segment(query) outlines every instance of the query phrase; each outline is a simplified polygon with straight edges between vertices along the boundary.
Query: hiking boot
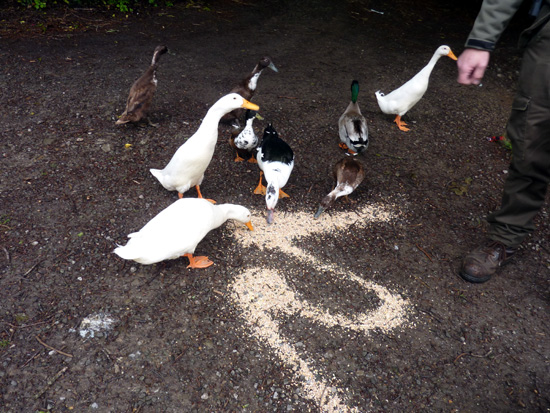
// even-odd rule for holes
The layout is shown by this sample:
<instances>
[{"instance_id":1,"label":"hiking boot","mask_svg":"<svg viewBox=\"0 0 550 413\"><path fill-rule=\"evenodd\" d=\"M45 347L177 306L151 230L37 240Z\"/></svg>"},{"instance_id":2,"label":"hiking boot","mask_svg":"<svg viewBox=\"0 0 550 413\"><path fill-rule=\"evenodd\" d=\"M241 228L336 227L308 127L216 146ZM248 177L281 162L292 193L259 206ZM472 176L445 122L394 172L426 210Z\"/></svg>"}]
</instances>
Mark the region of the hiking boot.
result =
<instances>
[{"instance_id":1,"label":"hiking boot","mask_svg":"<svg viewBox=\"0 0 550 413\"><path fill-rule=\"evenodd\" d=\"M487 243L477 248L471 252L464 258L459 274L464 279L473 283L482 283L488 281L496 271L498 267L508 261L516 251L514 248L507 247L503 244L497 241L493 241L489 240Z\"/></svg>"}]
</instances>

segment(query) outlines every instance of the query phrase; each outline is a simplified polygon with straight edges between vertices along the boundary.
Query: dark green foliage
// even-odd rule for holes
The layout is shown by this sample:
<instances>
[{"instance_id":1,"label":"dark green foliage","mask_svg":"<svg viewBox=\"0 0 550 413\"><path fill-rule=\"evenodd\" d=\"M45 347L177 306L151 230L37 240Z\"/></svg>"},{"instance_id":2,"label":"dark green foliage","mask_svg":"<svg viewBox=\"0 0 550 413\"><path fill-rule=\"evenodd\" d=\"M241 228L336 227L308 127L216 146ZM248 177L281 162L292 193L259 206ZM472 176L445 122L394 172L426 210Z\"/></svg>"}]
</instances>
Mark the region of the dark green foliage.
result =
<instances>
[{"instance_id":1,"label":"dark green foliage","mask_svg":"<svg viewBox=\"0 0 550 413\"><path fill-rule=\"evenodd\" d=\"M174 2L170 0L17 0L17 3L24 7L33 8L37 10L43 9L47 7L52 7L61 5L65 5L69 7L95 7L99 8L117 10L121 12L132 12L136 9L145 7L172 6Z\"/></svg>"}]
</instances>

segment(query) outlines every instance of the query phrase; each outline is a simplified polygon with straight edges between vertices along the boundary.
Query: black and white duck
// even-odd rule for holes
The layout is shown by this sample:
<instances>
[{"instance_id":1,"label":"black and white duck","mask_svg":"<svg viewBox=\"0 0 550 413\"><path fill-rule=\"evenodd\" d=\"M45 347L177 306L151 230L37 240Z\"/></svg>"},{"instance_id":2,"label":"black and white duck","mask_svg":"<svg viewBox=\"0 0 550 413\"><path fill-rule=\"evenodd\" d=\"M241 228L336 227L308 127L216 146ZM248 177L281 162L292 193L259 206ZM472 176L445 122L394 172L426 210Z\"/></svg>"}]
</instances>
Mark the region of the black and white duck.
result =
<instances>
[{"instance_id":1,"label":"black and white duck","mask_svg":"<svg viewBox=\"0 0 550 413\"><path fill-rule=\"evenodd\" d=\"M269 56L264 56L257 63L251 73L241 80L239 84L234 87L230 92L237 93L247 100L251 100L256 90L258 80L262 72L266 67L276 72L279 72ZM240 123L244 116L244 110L238 109L227 114L222 118L222 122L227 123L236 124L236 127L240 127Z\"/></svg>"},{"instance_id":2,"label":"black and white duck","mask_svg":"<svg viewBox=\"0 0 550 413\"><path fill-rule=\"evenodd\" d=\"M386 95L379 91L375 92L376 97L380 108L383 113L396 115L394 121L397 125L399 129L406 132L410 130L405 122L400 119L415 105L419 102L427 90L430 76L437 62L441 57L446 56L454 60L458 60L448 45L441 45L435 52L426 66L412 78L400 87Z\"/></svg>"},{"instance_id":3,"label":"black and white duck","mask_svg":"<svg viewBox=\"0 0 550 413\"><path fill-rule=\"evenodd\" d=\"M255 194L261 194L265 196L267 211L267 223L270 224L274 221L274 210L279 198L289 197L282 189L286 184L292 171L294 164L294 154L290 146L278 136L277 132L270 123L265 129L260 145L258 146L256 158L260 169L260 180L258 185L254 191ZM267 186L263 186L262 181L262 176L265 176Z\"/></svg>"},{"instance_id":4,"label":"black and white duck","mask_svg":"<svg viewBox=\"0 0 550 413\"><path fill-rule=\"evenodd\" d=\"M359 105L357 101L359 90L359 84L357 80L353 80L351 86L351 100L346 109L339 119L338 123L340 140L341 140L340 147L347 150L349 154L356 155L366 150L369 143L367 121L361 113Z\"/></svg>"},{"instance_id":5,"label":"black and white duck","mask_svg":"<svg viewBox=\"0 0 550 413\"><path fill-rule=\"evenodd\" d=\"M235 162L240 162L246 160L252 163L256 163L255 155L259 140L253 127L253 123L256 118L263 119L257 112L249 109L247 109L245 115L246 125L242 128L234 128L231 134L229 141L230 146L235 150L236 155Z\"/></svg>"},{"instance_id":6,"label":"black and white duck","mask_svg":"<svg viewBox=\"0 0 550 413\"><path fill-rule=\"evenodd\" d=\"M129 122L136 123L143 119L147 119L150 125L155 126L147 116L152 100L157 88L157 83L156 73L160 56L166 53L168 50L167 46L161 45L155 48L151 64L144 74L134 82L130 90L126 105L125 111L116 122L117 125L121 124L125 124Z\"/></svg>"},{"instance_id":7,"label":"black and white duck","mask_svg":"<svg viewBox=\"0 0 550 413\"><path fill-rule=\"evenodd\" d=\"M364 166L355 158L353 157L346 156L335 164L333 168L333 175L336 182L335 188L327 195L323 198L317 211L314 217L318 218L325 210L331 206L336 199L342 196L347 196L353 192L363 180L365 176Z\"/></svg>"}]
</instances>

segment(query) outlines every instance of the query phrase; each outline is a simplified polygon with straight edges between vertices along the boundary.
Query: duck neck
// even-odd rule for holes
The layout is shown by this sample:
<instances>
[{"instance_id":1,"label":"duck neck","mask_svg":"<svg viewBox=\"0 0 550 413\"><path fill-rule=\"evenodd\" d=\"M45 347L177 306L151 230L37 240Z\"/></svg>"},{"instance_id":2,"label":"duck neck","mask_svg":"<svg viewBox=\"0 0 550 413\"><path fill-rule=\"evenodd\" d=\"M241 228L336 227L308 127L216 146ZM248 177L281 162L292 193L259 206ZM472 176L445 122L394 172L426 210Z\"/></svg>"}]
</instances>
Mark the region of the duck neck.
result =
<instances>
[{"instance_id":1,"label":"duck neck","mask_svg":"<svg viewBox=\"0 0 550 413\"><path fill-rule=\"evenodd\" d=\"M222 109L214 106L208 110L199 127L196 133L201 132L207 131L211 131L215 130L217 135L218 124L220 120L225 113Z\"/></svg>"},{"instance_id":2,"label":"duck neck","mask_svg":"<svg viewBox=\"0 0 550 413\"><path fill-rule=\"evenodd\" d=\"M229 212L229 206L225 204L220 204L222 205L218 205L214 206L213 210L212 219L212 229L217 228L223 224L228 218L227 216Z\"/></svg>"},{"instance_id":3,"label":"duck neck","mask_svg":"<svg viewBox=\"0 0 550 413\"><path fill-rule=\"evenodd\" d=\"M335 199L340 197L342 196L346 196L352 193L353 192L353 188L349 185L344 183L339 183L336 187L330 194L329 192L329 196L331 196Z\"/></svg>"},{"instance_id":4,"label":"duck neck","mask_svg":"<svg viewBox=\"0 0 550 413\"><path fill-rule=\"evenodd\" d=\"M419 73L421 73L424 75L429 77L431 73L437 62L441 56L442 55L434 54L428 63Z\"/></svg>"},{"instance_id":5,"label":"duck neck","mask_svg":"<svg viewBox=\"0 0 550 413\"><path fill-rule=\"evenodd\" d=\"M269 182L267 183L265 200L266 198L266 205L268 209L274 209L277 204L279 196L279 189L280 189L278 184L275 180L275 182Z\"/></svg>"},{"instance_id":6,"label":"duck neck","mask_svg":"<svg viewBox=\"0 0 550 413\"><path fill-rule=\"evenodd\" d=\"M248 86L251 91L255 91L257 84L258 79L261 74L262 70L260 70L258 71L253 73L248 82Z\"/></svg>"},{"instance_id":7,"label":"duck neck","mask_svg":"<svg viewBox=\"0 0 550 413\"><path fill-rule=\"evenodd\" d=\"M357 101L359 91L359 87L358 83L353 82L351 89L351 101L352 103L356 103Z\"/></svg>"}]
</instances>

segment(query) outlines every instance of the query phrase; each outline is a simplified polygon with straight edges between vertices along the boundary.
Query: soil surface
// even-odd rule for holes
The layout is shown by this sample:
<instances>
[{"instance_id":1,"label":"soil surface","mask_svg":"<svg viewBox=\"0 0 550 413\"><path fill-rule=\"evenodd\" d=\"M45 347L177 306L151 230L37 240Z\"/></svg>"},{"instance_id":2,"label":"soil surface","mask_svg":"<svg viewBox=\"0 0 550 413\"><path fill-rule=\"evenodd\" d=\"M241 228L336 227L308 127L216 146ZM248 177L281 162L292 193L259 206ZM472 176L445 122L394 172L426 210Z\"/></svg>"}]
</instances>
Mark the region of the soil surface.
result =
<instances>
[{"instance_id":1,"label":"soil surface","mask_svg":"<svg viewBox=\"0 0 550 413\"><path fill-rule=\"evenodd\" d=\"M550 222L546 205L536 222L536 230L512 261L485 285L471 285L456 275L462 256L484 240L486 214L498 207L511 152L487 137L503 135L520 62L515 40L526 19L515 20L500 42L481 88L457 85L455 62L445 57L436 64L426 96L404 117L412 129L407 133L398 130L391 117L380 112L373 92L393 90L418 72L442 43L459 55L480 2L420 1L224 1L209 3L191 2L166 9L153 8L129 15L90 9L33 12L9 7L2 9L0 36L1 123L0 234L0 410L4 412L54 411L142 412L387 411L548 411L550 407ZM295 152L296 163L271 227L265 224L265 199L252 193L259 176L257 165L233 162L228 126L220 126L218 146L200 189L219 203L237 203L252 209L254 232L232 221L209 233L196 250L216 263L207 269L188 269L186 257L148 266L121 259L111 251L178 197L163 188L148 170L163 167L177 148L196 130L209 107L246 75L263 55L270 55L280 72L263 71L254 98L264 119L254 122L259 134L270 121ZM351 80L360 81L359 103L368 122L371 144L360 158L368 173L348 203L341 198L318 220L312 219L321 199L334 187L330 169L345 153L338 147L337 120L349 102ZM159 126L114 125L124 108L130 85L146 70L156 45L166 44L171 51L160 59L158 86L149 117Z\"/></svg>"}]
</instances>

